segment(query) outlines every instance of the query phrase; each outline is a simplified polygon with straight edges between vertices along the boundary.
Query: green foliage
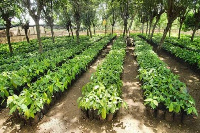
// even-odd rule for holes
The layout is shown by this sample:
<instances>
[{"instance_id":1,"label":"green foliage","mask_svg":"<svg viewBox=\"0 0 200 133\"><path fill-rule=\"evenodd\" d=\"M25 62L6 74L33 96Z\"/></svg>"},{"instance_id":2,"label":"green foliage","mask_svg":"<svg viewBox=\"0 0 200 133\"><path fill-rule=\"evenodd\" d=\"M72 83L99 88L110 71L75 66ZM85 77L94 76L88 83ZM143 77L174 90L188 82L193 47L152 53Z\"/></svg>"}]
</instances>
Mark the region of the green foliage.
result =
<instances>
[{"instance_id":1,"label":"green foliage","mask_svg":"<svg viewBox=\"0 0 200 133\"><path fill-rule=\"evenodd\" d=\"M188 31L193 30L196 26L196 17L195 19L196 15L193 13L189 13L186 17L186 18L184 22L184 26L183 27L184 31ZM200 22L198 22L197 29L199 29L200 27Z\"/></svg>"},{"instance_id":2,"label":"green foliage","mask_svg":"<svg viewBox=\"0 0 200 133\"><path fill-rule=\"evenodd\" d=\"M197 66L200 70L200 53L199 55L200 47L199 42L200 42L199 38L196 38L194 42L190 42L189 38L187 37L183 37L182 39L178 39L174 37L169 37L171 38L167 38L163 45L163 49L167 50L168 51L172 54L179 58L183 59L186 62L192 65ZM153 37L153 41L157 44L158 44L158 41L161 36L162 35L157 35Z\"/></svg>"},{"instance_id":3,"label":"green foliage","mask_svg":"<svg viewBox=\"0 0 200 133\"><path fill-rule=\"evenodd\" d=\"M188 114L192 114L193 113L197 115L197 111L195 107L195 102L193 98L187 93L187 89L185 84L178 79L178 76L173 74L164 62L159 59L157 55L153 51L151 46L144 41L136 37L134 39L136 40L135 44L136 44L135 52L139 66L139 78L142 82L142 88L144 91L145 101L145 105L147 105L154 109L158 108L159 104L166 106L164 107L170 111L168 112L174 112L176 113L184 111Z\"/></svg>"},{"instance_id":4,"label":"green foliage","mask_svg":"<svg viewBox=\"0 0 200 133\"><path fill-rule=\"evenodd\" d=\"M94 43L85 50L80 54L75 55L73 59L70 59L60 67L55 68L52 72L49 70L47 74L39 79L35 82L29 85L28 89L25 89L21 92L19 96L13 95L8 97L7 104L7 105L10 109L10 113L12 113L16 111L16 109L19 113L19 114L27 118L28 119L32 116L34 119L34 115L43 108L45 104L50 104L56 92L63 92L68 86L76 77L78 75L83 71L87 69L87 66L107 43L107 41L112 37L108 37L103 40ZM84 45L87 46L87 44Z\"/></svg>"},{"instance_id":5,"label":"green foliage","mask_svg":"<svg viewBox=\"0 0 200 133\"><path fill-rule=\"evenodd\" d=\"M4 0L0 1L0 15L3 19L5 15L6 16L13 18L19 11L19 5L17 1L15 0Z\"/></svg>"},{"instance_id":6,"label":"green foliage","mask_svg":"<svg viewBox=\"0 0 200 133\"><path fill-rule=\"evenodd\" d=\"M68 58L73 56L80 52L84 49L91 45L91 42L86 42L88 43L83 42L82 44L78 45L74 42L70 43L71 44L65 45L70 42L65 42L61 41L66 38L64 38L60 40L62 45L62 47L55 49L47 51L49 52L44 52L43 54L38 56L32 57L25 61L24 64L20 61L19 66L20 69L11 71L5 71L0 75L0 79L5 81L0 83L1 88L2 86L2 92L1 90L3 100L7 98L8 96L9 95L3 95L3 93L7 93L8 91L11 96L14 92L18 92L17 93L21 91L23 86L28 85L28 87L33 80L34 79L39 77L43 74L50 70L55 70L59 64L59 63L66 62ZM88 41L87 37L85 41ZM15 67L16 64L12 65ZM97 39L99 38L98 36Z\"/></svg>"},{"instance_id":7,"label":"green foliage","mask_svg":"<svg viewBox=\"0 0 200 133\"><path fill-rule=\"evenodd\" d=\"M96 71L91 77L91 78L90 82L85 85L82 89L82 97L79 97L78 101L79 107L83 108L87 110L89 109L98 110L98 114L102 114L101 115L104 120L106 118L106 114L113 113L114 113L121 108L120 107L125 105L125 104L120 97L121 95L121 91L122 81L120 80L120 76L123 70L123 66L122 68L124 58L125 56L125 49L126 45L125 44L122 40L122 38L120 38L114 43L112 49L106 57L104 61L101 65L98 66Z\"/></svg>"}]
</instances>

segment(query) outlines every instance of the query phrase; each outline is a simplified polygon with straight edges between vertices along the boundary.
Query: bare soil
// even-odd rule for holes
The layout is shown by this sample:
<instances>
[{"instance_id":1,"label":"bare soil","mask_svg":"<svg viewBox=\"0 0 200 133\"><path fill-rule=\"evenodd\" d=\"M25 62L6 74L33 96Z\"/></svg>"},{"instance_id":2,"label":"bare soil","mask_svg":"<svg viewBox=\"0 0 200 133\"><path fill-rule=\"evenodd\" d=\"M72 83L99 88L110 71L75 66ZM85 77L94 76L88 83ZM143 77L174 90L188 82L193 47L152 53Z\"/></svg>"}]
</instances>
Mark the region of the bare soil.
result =
<instances>
[{"instance_id":1,"label":"bare soil","mask_svg":"<svg viewBox=\"0 0 200 133\"><path fill-rule=\"evenodd\" d=\"M154 133L194 133L200 132L199 117L195 119L191 119L188 123L184 124L173 122L168 122L164 120L159 120L158 118L150 117L143 103L143 93L140 87L140 81L135 77L139 74L137 73L138 68L137 63L133 54L134 48L128 47L126 56L124 64L124 71L122 75L123 86L122 89L122 97L124 101L128 103L128 109L121 108L117 115L113 120L109 122L105 121L92 120L85 118L81 111L78 107L77 102L77 98L81 96L81 90L82 86L89 82L92 73L95 72L97 66L103 59L111 46L105 50L104 50L94 63L91 66L63 95L59 101L55 104L38 124L34 126L25 126L18 124L17 126L13 126L14 124L9 124L8 125L9 121L3 122L1 121L5 121L2 114L0 114L0 128L1 128L0 132L24 132L51 133L53 132L58 133L68 132L71 133L88 133L86 132L94 133L92 132L99 133L101 132L106 133ZM189 93L194 96L195 100L199 99L199 92L194 88L199 87L199 76L187 67L182 64L178 62L169 55L165 53L160 53L159 55L170 67L174 72L180 75L182 80L188 84ZM197 103L197 107L199 111L199 103ZM7 118L9 116L4 116Z\"/></svg>"}]
</instances>

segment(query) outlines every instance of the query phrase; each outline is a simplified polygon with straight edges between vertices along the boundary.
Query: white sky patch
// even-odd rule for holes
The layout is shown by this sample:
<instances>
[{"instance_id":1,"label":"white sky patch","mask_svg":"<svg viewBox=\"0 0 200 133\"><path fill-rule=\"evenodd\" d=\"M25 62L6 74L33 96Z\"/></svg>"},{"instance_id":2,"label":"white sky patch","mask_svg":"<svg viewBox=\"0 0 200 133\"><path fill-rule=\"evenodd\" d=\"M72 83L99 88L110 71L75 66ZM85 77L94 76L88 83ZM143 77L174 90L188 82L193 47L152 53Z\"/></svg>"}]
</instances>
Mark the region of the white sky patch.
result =
<instances>
[{"instance_id":1,"label":"white sky patch","mask_svg":"<svg viewBox=\"0 0 200 133\"><path fill-rule=\"evenodd\" d=\"M26 14L26 19L29 20L30 24L29 22L30 25L35 25L35 23L31 16L28 14ZM15 17L12 19L12 21L17 23L18 21L19 23L19 19ZM39 24L45 24L44 20L40 19Z\"/></svg>"}]
</instances>

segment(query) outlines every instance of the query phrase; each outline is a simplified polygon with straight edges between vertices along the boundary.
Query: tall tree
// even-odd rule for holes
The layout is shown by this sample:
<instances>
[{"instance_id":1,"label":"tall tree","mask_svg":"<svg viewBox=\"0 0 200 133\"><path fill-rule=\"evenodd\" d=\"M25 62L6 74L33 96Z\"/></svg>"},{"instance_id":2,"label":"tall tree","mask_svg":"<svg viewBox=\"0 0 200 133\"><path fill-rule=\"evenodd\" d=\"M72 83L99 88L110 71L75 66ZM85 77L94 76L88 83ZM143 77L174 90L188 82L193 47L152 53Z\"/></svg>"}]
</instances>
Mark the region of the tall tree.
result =
<instances>
[{"instance_id":1,"label":"tall tree","mask_svg":"<svg viewBox=\"0 0 200 133\"><path fill-rule=\"evenodd\" d=\"M72 34L73 39L74 38L72 26L73 21L72 23L73 17L72 8L68 1L66 0L61 0L60 2L55 4L54 7L55 12L58 16L59 20L59 25L60 25L66 28L68 33L69 33L69 38Z\"/></svg>"},{"instance_id":2,"label":"tall tree","mask_svg":"<svg viewBox=\"0 0 200 133\"><path fill-rule=\"evenodd\" d=\"M162 1L158 0L155 1L154 10L154 14L156 19L154 25L153 23L152 31L150 37L150 39L152 39L156 26L158 23L162 14L163 14L165 10L164 11L164 6Z\"/></svg>"},{"instance_id":3,"label":"tall tree","mask_svg":"<svg viewBox=\"0 0 200 133\"><path fill-rule=\"evenodd\" d=\"M22 29L24 29L25 34L27 42L29 43L28 31L29 27L29 20L26 20L25 22L20 25L22 25Z\"/></svg>"},{"instance_id":4,"label":"tall tree","mask_svg":"<svg viewBox=\"0 0 200 133\"><path fill-rule=\"evenodd\" d=\"M142 29L141 27L142 31L142 35L144 32L144 24L147 23L148 25L148 18L145 12L143 12L142 9L140 9L141 11L139 11L138 16L139 19L142 24Z\"/></svg>"},{"instance_id":5,"label":"tall tree","mask_svg":"<svg viewBox=\"0 0 200 133\"><path fill-rule=\"evenodd\" d=\"M76 25L76 34L77 42L79 43L80 42L79 33L81 24L82 10L83 8L82 7L84 4L85 3L81 0L69 0L70 3L72 7L73 15Z\"/></svg>"},{"instance_id":6,"label":"tall tree","mask_svg":"<svg viewBox=\"0 0 200 133\"><path fill-rule=\"evenodd\" d=\"M193 42L194 36L195 34L198 29L200 29L200 0L192 0L192 5L188 7L191 9L191 12L188 13L184 22L184 27L185 25L184 29L187 30L185 31L192 30L191 42L192 40Z\"/></svg>"},{"instance_id":7,"label":"tall tree","mask_svg":"<svg viewBox=\"0 0 200 133\"><path fill-rule=\"evenodd\" d=\"M47 25L50 26L52 39L53 43L55 42L54 39L53 22L54 24L53 11L53 3L57 1L53 0L55 1L51 0L46 0L44 7L43 9L42 7L42 12L43 10L42 14L43 18L44 18Z\"/></svg>"},{"instance_id":8,"label":"tall tree","mask_svg":"<svg viewBox=\"0 0 200 133\"><path fill-rule=\"evenodd\" d=\"M178 35L178 39L180 39L180 35L182 27L183 24L189 11L190 10L182 10L178 19L179 23L179 30Z\"/></svg>"},{"instance_id":9,"label":"tall tree","mask_svg":"<svg viewBox=\"0 0 200 133\"><path fill-rule=\"evenodd\" d=\"M168 0L164 2L165 9L167 14L167 18L168 22L166 27L163 33L163 35L160 41L158 49L159 48L161 48L163 44L167 34L170 29L172 25L172 24L176 18L180 15L183 10L186 10L190 0Z\"/></svg>"},{"instance_id":10,"label":"tall tree","mask_svg":"<svg viewBox=\"0 0 200 133\"><path fill-rule=\"evenodd\" d=\"M9 48L10 54L11 56L13 53L13 49L11 43L10 36L11 20L19 11L19 6L16 0L4 0L0 1L0 17L5 21L4 25L6 26L6 34Z\"/></svg>"},{"instance_id":11,"label":"tall tree","mask_svg":"<svg viewBox=\"0 0 200 133\"><path fill-rule=\"evenodd\" d=\"M43 49L40 36L40 28L39 21L41 17L41 12L44 7L45 3L45 0L21 0L21 1L23 5L23 6L27 8L29 12L29 14L33 19L34 20L36 25L37 37L39 45L39 53L42 53L43 51Z\"/></svg>"},{"instance_id":12,"label":"tall tree","mask_svg":"<svg viewBox=\"0 0 200 133\"><path fill-rule=\"evenodd\" d=\"M29 43L28 30L30 26L29 25L29 19L26 18L26 16L27 12L28 12L26 8L22 7L20 9L20 13L15 16L19 19L21 27L23 28L21 29L24 29L25 34L27 42Z\"/></svg>"},{"instance_id":13,"label":"tall tree","mask_svg":"<svg viewBox=\"0 0 200 133\"><path fill-rule=\"evenodd\" d=\"M108 3L108 9L109 7L108 12L108 16L111 17L111 23L112 29L111 27L112 35L114 31L114 27L116 23L118 16L119 12L120 14L119 9L119 2L116 0L109 0Z\"/></svg>"},{"instance_id":14,"label":"tall tree","mask_svg":"<svg viewBox=\"0 0 200 133\"><path fill-rule=\"evenodd\" d=\"M123 32L123 36L127 35L128 33L128 20L130 15L129 12L129 0L120 0L120 7L121 17L123 21L123 25L124 27Z\"/></svg>"},{"instance_id":15,"label":"tall tree","mask_svg":"<svg viewBox=\"0 0 200 133\"><path fill-rule=\"evenodd\" d=\"M185 25L184 29L187 31L192 30L191 42L192 40L193 42L194 36L195 34L198 29L200 29L200 9L197 10L192 13L189 13L186 17L186 18L184 22L184 27Z\"/></svg>"},{"instance_id":16,"label":"tall tree","mask_svg":"<svg viewBox=\"0 0 200 133\"><path fill-rule=\"evenodd\" d=\"M137 14L140 7L141 7L141 3L140 0L131 0L129 4L129 8L130 18L130 22L128 28L128 32L130 36L130 31L132 27L134 19L135 19L136 14Z\"/></svg>"},{"instance_id":17,"label":"tall tree","mask_svg":"<svg viewBox=\"0 0 200 133\"><path fill-rule=\"evenodd\" d=\"M88 4L90 5L82 8L84 8L84 12L82 13L83 15L82 14L83 25L85 25L87 29L87 32L88 30L91 38L92 36L92 32L91 27L93 23L93 21L95 18L95 13L96 13L94 9L95 9L93 3L92 2Z\"/></svg>"}]
</instances>

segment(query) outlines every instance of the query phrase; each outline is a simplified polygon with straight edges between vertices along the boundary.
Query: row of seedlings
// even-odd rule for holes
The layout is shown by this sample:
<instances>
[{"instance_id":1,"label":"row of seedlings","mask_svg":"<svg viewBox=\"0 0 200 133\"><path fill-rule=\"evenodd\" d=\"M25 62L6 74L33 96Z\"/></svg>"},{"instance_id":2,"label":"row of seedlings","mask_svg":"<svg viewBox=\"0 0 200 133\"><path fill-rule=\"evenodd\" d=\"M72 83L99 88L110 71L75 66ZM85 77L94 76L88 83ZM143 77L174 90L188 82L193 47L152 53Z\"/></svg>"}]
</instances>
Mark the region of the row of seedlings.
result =
<instances>
[{"instance_id":1,"label":"row of seedlings","mask_svg":"<svg viewBox=\"0 0 200 133\"><path fill-rule=\"evenodd\" d=\"M194 100L190 94L188 94L186 84L182 82L178 79L178 76L172 73L168 67L164 62L160 60L156 53L153 51L151 46L141 39L136 37L133 39L138 40L134 43L136 44L134 52L137 58L137 61L139 65L139 79L142 83L142 87L144 94L144 103L147 107L148 110L151 115L156 116L160 118L164 118L169 121L173 121L173 120L181 122L182 121L184 116L193 114L198 115L195 105L195 101Z\"/></svg>"},{"instance_id":2,"label":"row of seedlings","mask_svg":"<svg viewBox=\"0 0 200 133\"><path fill-rule=\"evenodd\" d=\"M196 39L192 42L190 41L192 40L188 37L184 35L185 36L183 36L179 39L176 37L170 36L172 37L166 37L165 42L171 43L172 44L176 46L178 46L182 48L187 48L185 49L191 50L195 52L200 52L200 47L199 42L200 44L200 38L194 38ZM152 39L153 39L155 43L159 43L158 41L161 39L162 35L163 34L155 34Z\"/></svg>"},{"instance_id":3,"label":"row of seedlings","mask_svg":"<svg viewBox=\"0 0 200 133\"><path fill-rule=\"evenodd\" d=\"M74 39L65 37L61 38L55 39L55 43L49 42L48 40L44 40L43 43L43 52L42 54L38 54L38 49L33 51L29 52L26 53L22 51L20 54L14 55L12 57L8 56L3 56L3 59L0 60L0 72L7 71L11 71L20 69L21 66L28 65L30 64L29 60L34 60L39 58L43 59L42 58L51 56L51 53L58 53L58 52L66 49L71 45L77 42ZM83 36L82 38L81 36L81 42L91 42L88 39ZM33 44L34 46L36 45L34 44Z\"/></svg>"},{"instance_id":4,"label":"row of seedlings","mask_svg":"<svg viewBox=\"0 0 200 133\"><path fill-rule=\"evenodd\" d=\"M169 41L165 41L162 47L165 50L175 56L179 59L183 60L183 61L188 63L193 66L197 69L200 69L200 53L196 51L188 49L189 48L185 48L175 45ZM159 44L155 41L159 39L154 39L152 40L154 44L158 45ZM150 42L150 40L146 39L146 40Z\"/></svg>"},{"instance_id":5,"label":"row of seedlings","mask_svg":"<svg viewBox=\"0 0 200 133\"><path fill-rule=\"evenodd\" d=\"M7 97L14 94L19 94L23 88L23 87L28 86L30 86L31 82L33 82L43 75L49 70L53 70L57 68L57 66L61 65L69 59L73 57L73 56L82 52L82 50L90 46L94 42L90 42L86 41L88 42L82 42L81 44L77 45L76 43L72 44L70 44L62 49L58 49L51 51L50 50L47 54L45 53L37 58L38 57L30 59L28 64L21 67L18 71L14 71L2 72L0 76L0 93L1 93L0 97L0 101L2 105L2 107L5 107ZM49 56L46 55L48 54Z\"/></svg>"},{"instance_id":6,"label":"row of seedlings","mask_svg":"<svg viewBox=\"0 0 200 133\"><path fill-rule=\"evenodd\" d=\"M4 50L0 48L0 53L3 53L0 56L0 65L11 63L15 63L16 62L21 61L27 58L37 56L38 54L38 49L39 49L37 44L37 40L31 40L30 43L24 42L20 42L14 43L15 45L11 44L13 45L14 53L11 58L9 51L6 51L4 55L3 52ZM48 39L42 41L43 45L43 51L45 52L49 50L49 49L53 49L57 47L61 44L61 47L65 46L68 43L74 40L71 38L64 37L60 38L55 38L55 43L52 43L52 40ZM89 38L82 37L83 40L85 40ZM65 43L63 46L62 42L66 42ZM5 44L6 46L8 45L6 44Z\"/></svg>"},{"instance_id":7,"label":"row of seedlings","mask_svg":"<svg viewBox=\"0 0 200 133\"><path fill-rule=\"evenodd\" d=\"M113 115L119 110L121 106L125 106L126 108L126 104L121 98L121 92L122 82L120 78L123 71L123 63L125 55L125 47L126 47L125 43L122 38L118 38L114 43L111 50L104 60L100 65L99 64L96 71L91 77L90 82L85 85L82 89L82 97L79 97L77 101L79 105L79 106L86 116L90 118L91 119L100 119L102 120L107 118L107 120L111 120L113 119Z\"/></svg>"},{"instance_id":8,"label":"row of seedlings","mask_svg":"<svg viewBox=\"0 0 200 133\"><path fill-rule=\"evenodd\" d=\"M94 43L81 53L81 54L74 56L74 58L69 60L60 67L58 67L53 71L48 71L46 75L42 77L35 82L31 84L28 88L24 89L19 95L13 95L8 97L7 104L10 110L10 114L13 114L28 123L36 123L42 118L44 114L46 114L50 106L54 104L56 100L56 99L61 98L60 97L64 91L68 89L68 87L72 82L74 80L78 77L77 76L87 69L88 65L92 62L101 50L105 47L107 43L111 38L111 36L107 37L100 41Z\"/></svg>"}]
</instances>

